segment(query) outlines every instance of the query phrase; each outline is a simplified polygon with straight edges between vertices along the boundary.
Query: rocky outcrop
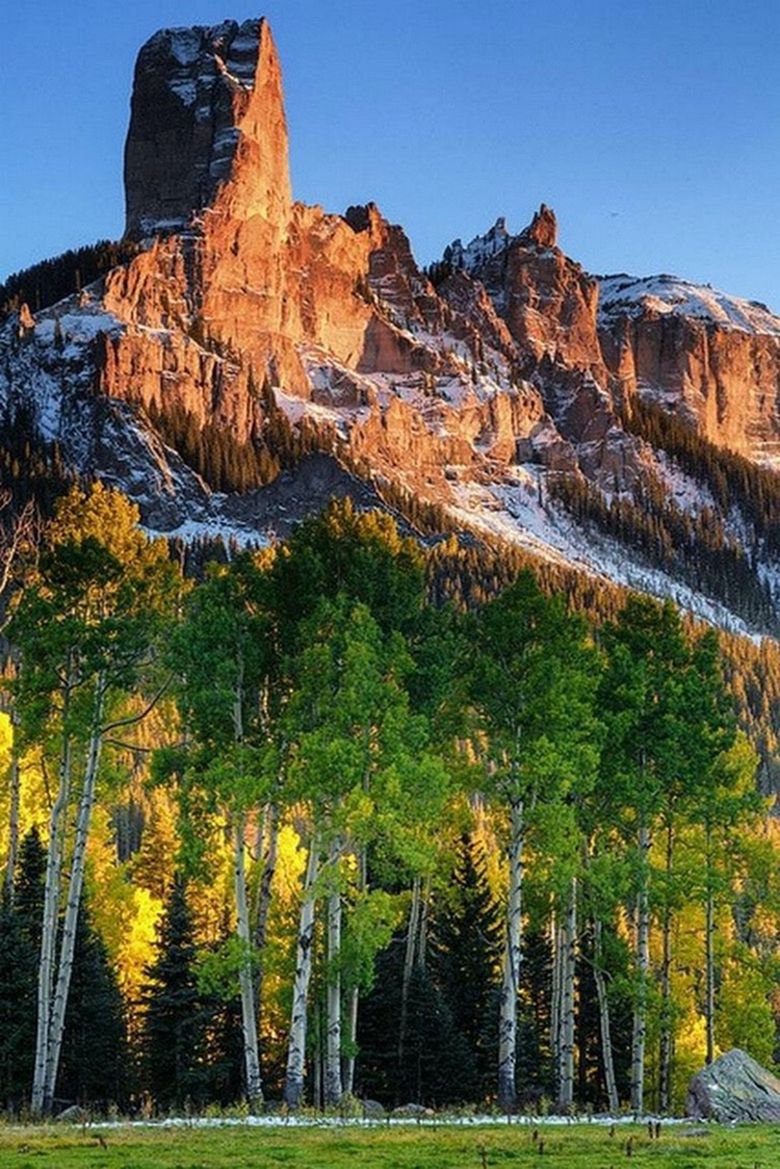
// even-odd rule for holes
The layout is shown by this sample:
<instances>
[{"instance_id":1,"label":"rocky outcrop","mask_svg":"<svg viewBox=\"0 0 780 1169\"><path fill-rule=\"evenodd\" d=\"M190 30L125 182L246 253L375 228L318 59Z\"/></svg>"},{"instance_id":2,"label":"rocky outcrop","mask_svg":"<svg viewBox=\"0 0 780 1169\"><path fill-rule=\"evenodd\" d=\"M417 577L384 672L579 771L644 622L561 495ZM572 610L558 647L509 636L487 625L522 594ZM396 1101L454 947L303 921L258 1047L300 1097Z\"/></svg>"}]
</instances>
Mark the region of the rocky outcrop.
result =
<instances>
[{"instance_id":1,"label":"rocky outcrop","mask_svg":"<svg viewBox=\"0 0 780 1169\"><path fill-rule=\"evenodd\" d=\"M677 409L712 442L757 458L777 455L780 442L780 321L763 306L667 276L641 279L619 275L601 280L600 338L605 362L627 397L639 391Z\"/></svg>"},{"instance_id":2,"label":"rocky outcrop","mask_svg":"<svg viewBox=\"0 0 780 1169\"><path fill-rule=\"evenodd\" d=\"M444 251L444 263L456 270L465 271L485 287L498 314L505 322L522 355L537 362L544 357L591 372L600 380L606 382L606 371L602 362L597 333L598 284L557 247L557 223L554 212L543 204L528 227L517 235L510 235L502 218L483 236L477 237L464 247L458 239Z\"/></svg>"},{"instance_id":3,"label":"rocky outcrop","mask_svg":"<svg viewBox=\"0 0 780 1169\"><path fill-rule=\"evenodd\" d=\"M187 228L194 212L210 207L228 212L233 219L248 219L257 215L273 223L285 223L291 202L281 70L267 21L248 20L240 25L231 20L214 27L164 29L154 35L140 51L135 71L130 124L125 153L126 235L139 238Z\"/></svg>"},{"instance_id":4,"label":"rocky outcrop","mask_svg":"<svg viewBox=\"0 0 780 1169\"><path fill-rule=\"evenodd\" d=\"M525 229L513 235L502 218L469 244L455 241L428 271L420 270L405 232L369 202L336 215L292 201L281 70L268 24L257 20L206 28L162 30L143 47L136 70L126 160L128 259L80 294L34 315L25 307L0 330L0 404L8 420L21 417L76 470L105 478L134 497L152 528L186 534L233 526L242 533L271 527L274 506L287 523L308 490L318 499L329 476L303 476L299 488L245 490L253 482L310 450L337 461L353 491L350 467L558 558L588 559L601 572L602 553L566 511L556 477L584 477L603 492L604 508L649 484L658 499L668 483L688 507L699 487L677 482L662 457L622 428L615 395L642 391L674 401L711 436L754 453L774 442L780 323L763 308L698 290L695 297L667 278L639 290L628 276L601 282L602 312L597 320L599 285L559 248L556 215L543 204ZM615 578L632 583L621 559L612 559Z\"/></svg>"},{"instance_id":5,"label":"rocky outcrop","mask_svg":"<svg viewBox=\"0 0 780 1169\"><path fill-rule=\"evenodd\" d=\"M740 1049L731 1049L697 1074L691 1082L686 1102L686 1114L698 1119L709 1119L724 1123L755 1121L780 1123L780 1080Z\"/></svg>"}]
</instances>

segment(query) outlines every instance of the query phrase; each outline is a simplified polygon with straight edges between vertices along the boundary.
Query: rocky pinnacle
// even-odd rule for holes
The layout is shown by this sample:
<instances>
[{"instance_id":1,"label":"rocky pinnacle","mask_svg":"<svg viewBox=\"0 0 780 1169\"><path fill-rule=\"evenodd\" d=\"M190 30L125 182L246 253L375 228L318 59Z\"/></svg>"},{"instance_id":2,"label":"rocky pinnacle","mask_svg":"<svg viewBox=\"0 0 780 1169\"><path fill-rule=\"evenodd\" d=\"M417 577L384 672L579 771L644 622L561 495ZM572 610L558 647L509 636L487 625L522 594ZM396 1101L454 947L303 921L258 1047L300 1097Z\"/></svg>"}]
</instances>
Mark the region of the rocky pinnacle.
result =
<instances>
[{"instance_id":1,"label":"rocky pinnacle","mask_svg":"<svg viewBox=\"0 0 780 1169\"><path fill-rule=\"evenodd\" d=\"M275 223L287 219L291 201L286 127L280 66L268 24L263 18L242 22L228 21L213 27L165 29L156 33L140 50L135 70L130 123L125 152L126 236L140 238L186 229L194 213L221 203L233 219L258 215Z\"/></svg>"}]
</instances>

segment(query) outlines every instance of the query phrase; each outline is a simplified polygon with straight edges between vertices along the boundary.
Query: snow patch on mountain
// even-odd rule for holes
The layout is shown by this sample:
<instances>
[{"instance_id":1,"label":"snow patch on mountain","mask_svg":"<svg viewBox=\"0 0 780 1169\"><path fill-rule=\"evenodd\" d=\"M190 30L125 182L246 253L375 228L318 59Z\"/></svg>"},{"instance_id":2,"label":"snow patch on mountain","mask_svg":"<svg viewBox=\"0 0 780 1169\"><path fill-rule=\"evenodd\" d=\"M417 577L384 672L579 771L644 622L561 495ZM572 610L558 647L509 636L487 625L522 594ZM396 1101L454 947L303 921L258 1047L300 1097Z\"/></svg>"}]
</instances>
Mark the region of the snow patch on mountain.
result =
<instances>
[{"instance_id":1,"label":"snow patch on mountain","mask_svg":"<svg viewBox=\"0 0 780 1169\"><path fill-rule=\"evenodd\" d=\"M670 599L682 610L701 620L734 633L760 640L746 622L723 605L661 571L630 558L624 546L601 534L578 525L565 510L546 496L546 471L527 467L515 467L503 482L489 485L463 484L455 487L456 506L450 510L453 516L477 530L481 530L553 563L579 569L589 574L662 599Z\"/></svg>"},{"instance_id":2,"label":"snow patch on mountain","mask_svg":"<svg viewBox=\"0 0 780 1169\"><path fill-rule=\"evenodd\" d=\"M667 274L643 278L620 274L599 278L600 293L599 324L607 328L622 316L636 318L650 314L679 316L710 322L724 329L756 334L780 336L780 318L765 305L758 302L745 300L719 291L708 285L698 285Z\"/></svg>"},{"instance_id":3,"label":"snow patch on mountain","mask_svg":"<svg viewBox=\"0 0 780 1169\"><path fill-rule=\"evenodd\" d=\"M506 249L513 239L506 227L505 217L499 217L491 228L483 235L476 236L465 247L460 239L454 240L444 251L444 261L451 264L454 268L463 269L470 274L482 266L486 260Z\"/></svg>"}]
</instances>

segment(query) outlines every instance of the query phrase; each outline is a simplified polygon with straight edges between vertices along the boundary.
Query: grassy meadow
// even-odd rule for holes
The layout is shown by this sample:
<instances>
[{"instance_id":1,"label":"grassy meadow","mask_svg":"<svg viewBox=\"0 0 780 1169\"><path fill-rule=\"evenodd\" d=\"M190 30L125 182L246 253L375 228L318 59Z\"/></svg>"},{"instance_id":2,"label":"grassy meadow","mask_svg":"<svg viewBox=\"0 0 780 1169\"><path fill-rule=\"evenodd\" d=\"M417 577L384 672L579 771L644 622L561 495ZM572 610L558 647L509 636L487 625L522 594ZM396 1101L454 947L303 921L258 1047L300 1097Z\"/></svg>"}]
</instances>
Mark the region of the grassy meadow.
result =
<instances>
[{"instance_id":1,"label":"grassy meadow","mask_svg":"<svg viewBox=\"0 0 780 1169\"><path fill-rule=\"evenodd\" d=\"M734 1129L694 1125L671 1125L662 1130L658 1139L650 1139L646 1126L618 1126L611 1135L610 1128L585 1124L566 1126L441 1126L429 1127L323 1128L243 1127L196 1128L124 1127L105 1129L13 1127L0 1128L0 1166L4 1169L83 1169L276 1169L433 1169L519 1169L526 1166L559 1166L564 1169L614 1169L625 1165L664 1169L776 1169L780 1164L780 1126L746 1126Z\"/></svg>"}]
</instances>

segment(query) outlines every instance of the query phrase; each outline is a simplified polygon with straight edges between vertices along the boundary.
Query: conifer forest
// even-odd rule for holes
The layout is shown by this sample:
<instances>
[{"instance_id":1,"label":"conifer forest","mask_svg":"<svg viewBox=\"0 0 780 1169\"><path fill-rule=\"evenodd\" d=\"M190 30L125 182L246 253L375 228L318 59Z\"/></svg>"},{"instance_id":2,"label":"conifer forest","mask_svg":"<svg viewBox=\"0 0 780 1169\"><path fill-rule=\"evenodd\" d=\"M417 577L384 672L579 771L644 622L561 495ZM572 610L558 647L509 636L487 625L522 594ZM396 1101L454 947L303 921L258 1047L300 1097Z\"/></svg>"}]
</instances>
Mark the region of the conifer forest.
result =
<instances>
[{"instance_id":1,"label":"conifer forest","mask_svg":"<svg viewBox=\"0 0 780 1169\"><path fill-rule=\"evenodd\" d=\"M778 1057L780 897L777 824L767 799L775 749L771 719L780 699L780 661L771 645L719 634L680 616L678 609L528 557L466 536L413 537L406 521L340 501L297 525L285 542L263 547L208 549L190 560L140 527L135 507L111 487L62 483L47 520L8 492L1 569L5 650L1 722L0 1103L10 1116L48 1116L76 1102L97 1114L180 1115L236 1106L337 1109L350 1100L501 1111L680 1113L692 1073L734 1046L770 1067ZM725 470L724 489L739 491L737 464Z\"/></svg>"}]
</instances>

